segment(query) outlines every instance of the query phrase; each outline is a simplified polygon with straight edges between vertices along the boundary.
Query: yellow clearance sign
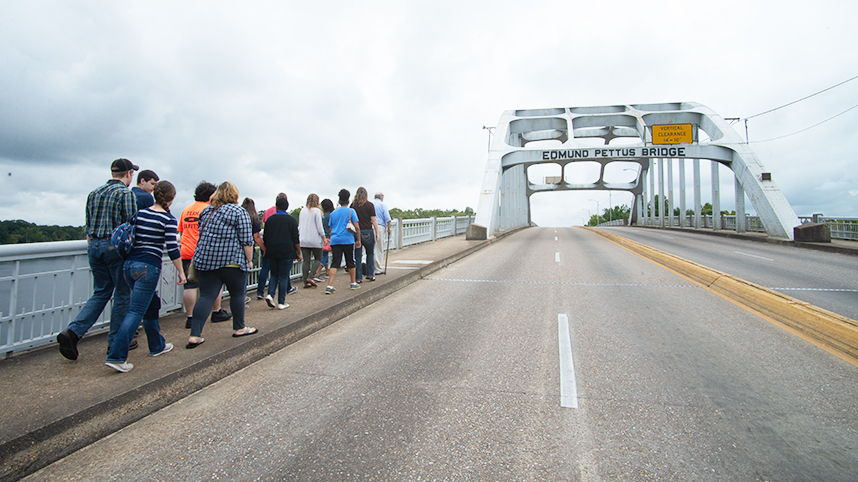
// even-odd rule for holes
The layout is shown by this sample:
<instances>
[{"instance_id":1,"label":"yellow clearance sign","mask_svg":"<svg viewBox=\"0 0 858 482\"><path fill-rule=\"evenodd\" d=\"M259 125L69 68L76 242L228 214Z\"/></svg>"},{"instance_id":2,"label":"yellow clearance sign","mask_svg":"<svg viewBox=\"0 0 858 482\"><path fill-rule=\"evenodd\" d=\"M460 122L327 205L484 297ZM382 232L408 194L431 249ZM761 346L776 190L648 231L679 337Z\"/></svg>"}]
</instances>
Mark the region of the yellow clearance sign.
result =
<instances>
[{"instance_id":1,"label":"yellow clearance sign","mask_svg":"<svg viewBox=\"0 0 858 482\"><path fill-rule=\"evenodd\" d=\"M688 143L693 143L693 135L692 124L676 124L672 125L652 125L652 134L653 144L660 145L664 145Z\"/></svg>"}]
</instances>

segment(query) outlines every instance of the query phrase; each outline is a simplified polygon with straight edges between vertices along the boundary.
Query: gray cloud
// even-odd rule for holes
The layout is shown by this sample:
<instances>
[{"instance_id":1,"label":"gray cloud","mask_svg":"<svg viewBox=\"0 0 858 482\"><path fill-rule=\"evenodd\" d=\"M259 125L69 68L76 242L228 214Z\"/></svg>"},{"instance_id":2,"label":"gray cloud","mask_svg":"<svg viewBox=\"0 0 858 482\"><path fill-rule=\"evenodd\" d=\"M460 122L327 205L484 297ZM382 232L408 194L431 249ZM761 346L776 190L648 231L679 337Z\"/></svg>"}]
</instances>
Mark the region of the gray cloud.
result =
<instances>
[{"instance_id":1,"label":"gray cloud","mask_svg":"<svg viewBox=\"0 0 858 482\"><path fill-rule=\"evenodd\" d=\"M676 3L661 9L634 2L617 2L610 9L567 2L539 2L525 7L515 2L375 2L308 5L290 2L52 2L3 2L0 13L0 167L3 171L0 216L54 224L82 224L86 193L109 177L109 163L123 156L173 182L178 188L177 206L191 202L193 188L202 178L214 182L230 180L264 208L280 190L288 193L295 207L312 191L331 198L341 187L385 191L389 205L405 208L476 208L485 160L487 133L480 127L493 124L506 109L693 100L704 103L726 117L748 116L781 105L855 75L849 67L858 64L852 22L858 6L827 1L813 9L785 6L780 2L722 2L707 7ZM793 138L752 145L800 215L818 211L855 217L855 161L848 147L855 138L856 111ZM853 105L858 80L813 99L748 122L752 141L793 133ZM580 196L543 196L533 205L543 224L578 224L591 196L607 207L609 194L601 192ZM731 205L732 180L722 175L724 209Z\"/></svg>"}]
</instances>

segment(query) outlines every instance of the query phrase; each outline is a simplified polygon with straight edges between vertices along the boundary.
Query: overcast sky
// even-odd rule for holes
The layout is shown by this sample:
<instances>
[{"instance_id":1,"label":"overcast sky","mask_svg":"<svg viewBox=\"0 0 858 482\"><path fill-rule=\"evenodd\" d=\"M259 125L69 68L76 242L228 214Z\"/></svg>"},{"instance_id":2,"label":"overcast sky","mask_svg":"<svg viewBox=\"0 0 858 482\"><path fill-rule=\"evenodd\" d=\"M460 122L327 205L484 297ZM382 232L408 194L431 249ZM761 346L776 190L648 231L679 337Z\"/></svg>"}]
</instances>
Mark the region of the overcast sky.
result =
<instances>
[{"instance_id":1,"label":"overcast sky","mask_svg":"<svg viewBox=\"0 0 858 482\"><path fill-rule=\"evenodd\" d=\"M122 156L176 184L175 213L191 202L193 189L200 180L233 182L262 209L271 206L278 191L288 193L292 208L302 205L311 191L333 199L340 188L384 191L390 208L476 208L486 161L487 131L505 110L516 109L691 101L703 103L724 117L748 117L801 98L858 75L858 1L785 2L781 1L657 2L498 1L318 2L250 1L0 1L0 219L23 219L41 224L83 225L86 194L109 178L110 161ZM858 217L858 163L856 159L858 108L806 132L774 141L753 143L798 132L858 104L858 79L797 104L748 121L752 147L800 216L814 213ZM588 212L608 206L607 192L534 195L534 220L543 225L581 224ZM723 175L722 209L732 209L732 176ZM632 203L628 195L614 193L610 203Z\"/></svg>"}]
</instances>

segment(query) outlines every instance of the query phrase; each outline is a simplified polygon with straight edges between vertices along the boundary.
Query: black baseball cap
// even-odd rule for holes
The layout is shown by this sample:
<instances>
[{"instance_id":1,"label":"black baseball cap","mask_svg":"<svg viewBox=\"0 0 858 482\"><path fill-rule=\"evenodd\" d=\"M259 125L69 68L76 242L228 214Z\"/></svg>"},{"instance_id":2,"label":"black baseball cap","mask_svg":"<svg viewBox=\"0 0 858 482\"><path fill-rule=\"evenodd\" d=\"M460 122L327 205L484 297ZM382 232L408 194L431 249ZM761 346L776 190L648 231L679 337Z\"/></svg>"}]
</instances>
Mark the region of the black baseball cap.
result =
<instances>
[{"instance_id":1,"label":"black baseball cap","mask_svg":"<svg viewBox=\"0 0 858 482\"><path fill-rule=\"evenodd\" d=\"M121 158L114 160L111 166L111 172L124 172L133 170L135 171L139 170L139 166L133 164L130 160L124 158Z\"/></svg>"}]
</instances>

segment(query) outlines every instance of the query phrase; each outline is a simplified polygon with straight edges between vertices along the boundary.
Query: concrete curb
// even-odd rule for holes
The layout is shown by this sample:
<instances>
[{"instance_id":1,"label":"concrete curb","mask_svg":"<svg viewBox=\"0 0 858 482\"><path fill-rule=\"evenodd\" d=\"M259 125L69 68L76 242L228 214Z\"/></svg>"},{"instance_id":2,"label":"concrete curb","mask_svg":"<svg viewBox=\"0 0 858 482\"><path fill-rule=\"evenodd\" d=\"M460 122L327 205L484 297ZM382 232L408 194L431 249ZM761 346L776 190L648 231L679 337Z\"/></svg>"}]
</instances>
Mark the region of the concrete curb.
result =
<instances>
[{"instance_id":1,"label":"concrete curb","mask_svg":"<svg viewBox=\"0 0 858 482\"><path fill-rule=\"evenodd\" d=\"M834 352L852 359L858 359L858 321L842 316L780 293L679 257L647 246L615 234L592 228L584 228L661 265L712 291L775 320L805 335Z\"/></svg>"},{"instance_id":2,"label":"concrete curb","mask_svg":"<svg viewBox=\"0 0 858 482\"><path fill-rule=\"evenodd\" d=\"M371 304L507 236L525 228L518 228L498 234L494 237L400 277L367 290L351 298L319 311L311 313L297 321L264 334L259 337L176 371L164 377L104 401L0 445L0 460L2 464L0 481L18 480L187 396L258 361L267 356L346 317Z\"/></svg>"}]
</instances>

